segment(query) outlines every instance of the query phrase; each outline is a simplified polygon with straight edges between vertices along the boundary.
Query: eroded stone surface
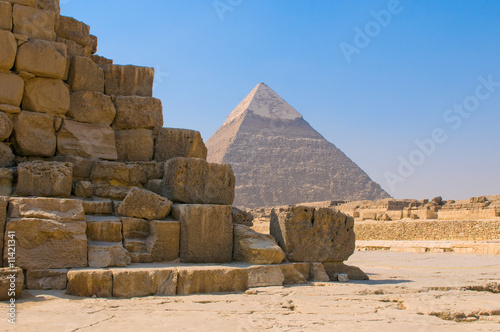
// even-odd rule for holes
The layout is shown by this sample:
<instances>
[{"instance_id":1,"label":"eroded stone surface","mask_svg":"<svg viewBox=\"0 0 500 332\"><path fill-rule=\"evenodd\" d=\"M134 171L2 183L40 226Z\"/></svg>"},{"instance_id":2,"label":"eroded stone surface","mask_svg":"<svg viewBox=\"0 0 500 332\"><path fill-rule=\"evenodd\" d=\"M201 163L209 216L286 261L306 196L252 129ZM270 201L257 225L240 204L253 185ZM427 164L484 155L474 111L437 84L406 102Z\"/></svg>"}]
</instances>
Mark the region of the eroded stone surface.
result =
<instances>
[{"instance_id":1,"label":"eroded stone surface","mask_svg":"<svg viewBox=\"0 0 500 332\"><path fill-rule=\"evenodd\" d=\"M146 190L134 187L130 191L118 209L118 213L122 216L140 218L151 220L157 219L159 220L163 219L170 213L172 202L161 196Z\"/></svg>"},{"instance_id":2,"label":"eroded stone surface","mask_svg":"<svg viewBox=\"0 0 500 332\"><path fill-rule=\"evenodd\" d=\"M277 244L274 238L268 234L261 234L256 232L249 227L243 225L235 224L234 227L234 248L233 259L236 261L246 262L252 264L279 264L284 260L285 255L283 251Z\"/></svg>"},{"instance_id":3,"label":"eroded stone surface","mask_svg":"<svg viewBox=\"0 0 500 332\"><path fill-rule=\"evenodd\" d=\"M116 117L113 123L113 127L115 130L138 129L155 129L157 130L161 128L163 124L163 120L162 105L159 99L149 97L131 96L117 96L114 102L116 109Z\"/></svg>"},{"instance_id":4,"label":"eroded stone surface","mask_svg":"<svg viewBox=\"0 0 500 332\"><path fill-rule=\"evenodd\" d=\"M67 49L65 44L51 42L38 39L33 39L21 45L18 49L15 66L16 71L25 71L41 77L60 79L64 77L66 71L67 59L66 60Z\"/></svg>"},{"instance_id":5,"label":"eroded stone surface","mask_svg":"<svg viewBox=\"0 0 500 332\"><path fill-rule=\"evenodd\" d=\"M5 104L15 106L20 106L23 97L24 85L24 80L20 76L10 73L4 73L0 72L0 104Z\"/></svg>"},{"instance_id":6,"label":"eroded stone surface","mask_svg":"<svg viewBox=\"0 0 500 332\"><path fill-rule=\"evenodd\" d=\"M67 273L68 283L66 294L83 297L112 297L112 272L108 270L76 269L72 269Z\"/></svg>"},{"instance_id":7,"label":"eroded stone surface","mask_svg":"<svg viewBox=\"0 0 500 332\"><path fill-rule=\"evenodd\" d=\"M125 270L113 269L113 296L119 298L127 298L149 296L153 295L158 296L169 296L176 295L177 281L177 272L175 268L164 268L160 269L148 268L135 268Z\"/></svg>"},{"instance_id":8,"label":"eroded stone surface","mask_svg":"<svg viewBox=\"0 0 500 332\"><path fill-rule=\"evenodd\" d=\"M181 295L213 293L241 292L248 289L248 273L246 269L242 269L229 267L201 267L178 268L178 279L177 294Z\"/></svg>"},{"instance_id":9,"label":"eroded stone surface","mask_svg":"<svg viewBox=\"0 0 500 332\"><path fill-rule=\"evenodd\" d=\"M155 160L163 162L176 157L187 157L207 159L207 149L199 132L192 130L168 128L161 128L159 131L155 147Z\"/></svg>"},{"instance_id":10,"label":"eroded stone surface","mask_svg":"<svg viewBox=\"0 0 500 332\"><path fill-rule=\"evenodd\" d=\"M45 113L54 115L63 116L67 113L70 108L70 96L69 91L65 84L60 79L35 78L26 81L24 97L23 98L22 108L27 111L31 111Z\"/></svg>"},{"instance_id":11,"label":"eroded stone surface","mask_svg":"<svg viewBox=\"0 0 500 332\"><path fill-rule=\"evenodd\" d=\"M154 69L152 68L133 66L126 66L112 65L113 64L104 66L105 74L105 93L109 95L128 96L138 96L151 97L152 93L154 76Z\"/></svg>"},{"instance_id":12,"label":"eroded stone surface","mask_svg":"<svg viewBox=\"0 0 500 332\"><path fill-rule=\"evenodd\" d=\"M65 199L47 198L40 197L36 198L11 197L9 200L9 218L36 218L61 221L61 220L70 221L72 220L77 221L85 220L85 213L82 202L78 200Z\"/></svg>"},{"instance_id":13,"label":"eroded stone surface","mask_svg":"<svg viewBox=\"0 0 500 332\"><path fill-rule=\"evenodd\" d=\"M70 97L70 107L67 116L76 121L108 126L113 122L116 112L114 105L110 99L112 98L101 93L89 91L80 92L72 93Z\"/></svg>"},{"instance_id":14,"label":"eroded stone surface","mask_svg":"<svg viewBox=\"0 0 500 332\"><path fill-rule=\"evenodd\" d=\"M16 40L13 34L9 31L0 30L0 69L6 70L10 70L13 66L16 58L17 50L17 45ZM4 24L4 22L0 23L0 24Z\"/></svg>"},{"instance_id":15,"label":"eroded stone surface","mask_svg":"<svg viewBox=\"0 0 500 332\"><path fill-rule=\"evenodd\" d=\"M18 165L18 180L16 189L16 193L21 196L65 197L69 197L71 194L72 180L72 167L70 163L33 161L31 162L22 163Z\"/></svg>"},{"instance_id":16,"label":"eroded stone surface","mask_svg":"<svg viewBox=\"0 0 500 332\"><path fill-rule=\"evenodd\" d=\"M53 269L51 270L27 270L26 275L26 288L33 290L65 290L67 286L67 277L68 269Z\"/></svg>"}]
</instances>

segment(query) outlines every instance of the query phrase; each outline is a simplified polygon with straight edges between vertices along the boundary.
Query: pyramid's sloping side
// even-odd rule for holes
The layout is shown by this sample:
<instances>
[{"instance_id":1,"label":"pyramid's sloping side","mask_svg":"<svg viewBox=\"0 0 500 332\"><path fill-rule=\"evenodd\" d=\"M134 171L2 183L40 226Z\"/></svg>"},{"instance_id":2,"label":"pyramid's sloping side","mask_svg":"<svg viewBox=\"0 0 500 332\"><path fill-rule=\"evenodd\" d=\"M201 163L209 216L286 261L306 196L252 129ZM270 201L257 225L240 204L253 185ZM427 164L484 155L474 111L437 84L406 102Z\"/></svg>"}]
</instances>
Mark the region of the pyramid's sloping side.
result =
<instances>
[{"instance_id":1,"label":"pyramid's sloping side","mask_svg":"<svg viewBox=\"0 0 500 332\"><path fill-rule=\"evenodd\" d=\"M327 200L371 200L391 197L363 171L342 152L326 140L303 119L285 120L264 118L247 111L245 116L234 122L220 128L207 143L210 161L227 163L231 164L236 176L236 199L234 204L251 208Z\"/></svg>"}]
</instances>

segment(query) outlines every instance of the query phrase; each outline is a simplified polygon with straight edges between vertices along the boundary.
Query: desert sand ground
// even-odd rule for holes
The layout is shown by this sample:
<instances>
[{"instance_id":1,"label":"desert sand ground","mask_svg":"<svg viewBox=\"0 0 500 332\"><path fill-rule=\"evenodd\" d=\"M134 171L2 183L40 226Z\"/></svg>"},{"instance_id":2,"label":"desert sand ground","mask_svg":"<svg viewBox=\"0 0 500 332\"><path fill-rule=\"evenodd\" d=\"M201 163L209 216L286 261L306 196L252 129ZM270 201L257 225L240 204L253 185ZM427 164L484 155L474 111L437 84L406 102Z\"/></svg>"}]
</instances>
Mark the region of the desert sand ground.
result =
<instances>
[{"instance_id":1,"label":"desert sand ground","mask_svg":"<svg viewBox=\"0 0 500 332\"><path fill-rule=\"evenodd\" d=\"M441 254L420 254L385 252L356 252L347 263L360 267L370 275L371 281L340 283L314 283L300 286L260 288L251 290L244 294L198 295L178 297L151 297L120 300L112 299L83 299L65 295L58 291L25 291L17 307L18 313L16 326L9 324L5 314L0 324L0 330L5 331L239 331L417 331L500 331L500 294L487 291L485 285L500 281L500 258L496 256L462 255L449 253ZM2 303L2 308L6 312L6 305Z\"/></svg>"}]
</instances>

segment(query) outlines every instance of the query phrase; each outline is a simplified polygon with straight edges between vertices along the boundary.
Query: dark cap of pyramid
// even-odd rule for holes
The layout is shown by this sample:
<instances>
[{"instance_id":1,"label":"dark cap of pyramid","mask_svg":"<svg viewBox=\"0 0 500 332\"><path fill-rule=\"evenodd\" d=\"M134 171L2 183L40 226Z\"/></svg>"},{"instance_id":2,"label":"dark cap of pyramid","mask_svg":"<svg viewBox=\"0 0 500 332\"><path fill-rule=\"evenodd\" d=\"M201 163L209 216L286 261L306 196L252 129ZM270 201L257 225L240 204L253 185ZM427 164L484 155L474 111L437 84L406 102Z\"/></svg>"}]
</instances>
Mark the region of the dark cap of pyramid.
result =
<instances>
[{"instance_id":1,"label":"dark cap of pyramid","mask_svg":"<svg viewBox=\"0 0 500 332\"><path fill-rule=\"evenodd\" d=\"M228 117L225 123L231 122L247 113L248 111L265 118L293 120L295 119L302 118L302 115L290 105L275 92L264 83L259 83L246 97L231 113Z\"/></svg>"}]
</instances>

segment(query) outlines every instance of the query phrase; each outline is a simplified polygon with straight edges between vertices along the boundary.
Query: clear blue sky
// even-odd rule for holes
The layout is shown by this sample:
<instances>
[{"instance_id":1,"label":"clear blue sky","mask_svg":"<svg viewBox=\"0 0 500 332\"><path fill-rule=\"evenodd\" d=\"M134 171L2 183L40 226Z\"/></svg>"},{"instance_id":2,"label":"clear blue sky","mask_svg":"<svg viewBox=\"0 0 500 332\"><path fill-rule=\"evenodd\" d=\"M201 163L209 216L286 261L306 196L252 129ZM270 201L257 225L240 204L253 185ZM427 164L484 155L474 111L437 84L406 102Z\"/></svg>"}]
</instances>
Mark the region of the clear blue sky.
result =
<instances>
[{"instance_id":1,"label":"clear blue sky","mask_svg":"<svg viewBox=\"0 0 500 332\"><path fill-rule=\"evenodd\" d=\"M62 0L62 13L90 24L92 33L99 37L98 54L114 59L116 64L131 64L155 67L157 72L154 94L163 101L165 126L200 130L205 141L215 132L235 106L260 82L265 82L301 113L312 126L343 151L395 198L431 198L440 194L446 199L462 199L477 195L500 194L500 86L484 86L477 77L500 82L500 1L407 0L403 1L374 0L358 1L322 0L310 1L270 0L151 0L147 1L111 0ZM447 141L436 144L435 151L418 148L414 140L429 140L436 128L440 128ZM384 26L376 22L371 13L391 9L391 18L379 17ZM408 161L411 155L414 170L402 169L400 157ZM453 107L466 101L469 111L453 112ZM359 29L366 35L367 28L370 41L356 36ZM356 47L348 62L342 47L351 51ZM213 4L219 4L219 13Z\"/></svg>"}]
</instances>

